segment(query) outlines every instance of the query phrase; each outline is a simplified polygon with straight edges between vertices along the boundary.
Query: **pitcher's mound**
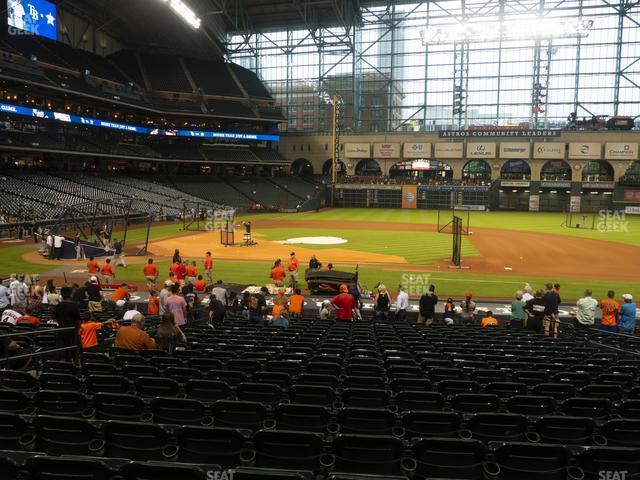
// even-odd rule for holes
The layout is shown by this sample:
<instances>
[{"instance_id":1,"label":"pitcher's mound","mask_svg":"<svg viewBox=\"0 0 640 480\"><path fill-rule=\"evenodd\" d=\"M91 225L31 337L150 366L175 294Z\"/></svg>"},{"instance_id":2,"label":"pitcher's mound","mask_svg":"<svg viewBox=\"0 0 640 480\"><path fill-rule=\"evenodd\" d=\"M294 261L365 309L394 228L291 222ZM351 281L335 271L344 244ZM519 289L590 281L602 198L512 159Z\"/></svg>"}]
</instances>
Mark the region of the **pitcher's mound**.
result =
<instances>
[{"instance_id":1,"label":"pitcher's mound","mask_svg":"<svg viewBox=\"0 0 640 480\"><path fill-rule=\"evenodd\" d=\"M322 245L332 245L343 244L348 242L347 240L340 237L328 236L315 236L313 237L300 237L292 238L285 240L277 241L274 243L287 244L299 244Z\"/></svg>"}]
</instances>

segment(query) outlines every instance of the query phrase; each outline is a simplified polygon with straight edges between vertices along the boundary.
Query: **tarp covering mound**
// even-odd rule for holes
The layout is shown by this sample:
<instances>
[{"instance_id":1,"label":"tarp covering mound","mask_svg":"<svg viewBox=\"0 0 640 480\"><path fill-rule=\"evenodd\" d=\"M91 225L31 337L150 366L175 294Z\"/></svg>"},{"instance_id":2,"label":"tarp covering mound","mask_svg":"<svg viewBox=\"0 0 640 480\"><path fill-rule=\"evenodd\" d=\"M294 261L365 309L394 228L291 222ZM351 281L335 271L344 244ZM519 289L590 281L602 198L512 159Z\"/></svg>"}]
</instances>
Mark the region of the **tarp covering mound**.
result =
<instances>
[{"instance_id":1,"label":"tarp covering mound","mask_svg":"<svg viewBox=\"0 0 640 480\"><path fill-rule=\"evenodd\" d=\"M357 283L358 276L357 272L346 272L334 270L310 270L306 270L305 279L311 292L328 292L326 293L338 292L340 284L346 284Z\"/></svg>"}]
</instances>

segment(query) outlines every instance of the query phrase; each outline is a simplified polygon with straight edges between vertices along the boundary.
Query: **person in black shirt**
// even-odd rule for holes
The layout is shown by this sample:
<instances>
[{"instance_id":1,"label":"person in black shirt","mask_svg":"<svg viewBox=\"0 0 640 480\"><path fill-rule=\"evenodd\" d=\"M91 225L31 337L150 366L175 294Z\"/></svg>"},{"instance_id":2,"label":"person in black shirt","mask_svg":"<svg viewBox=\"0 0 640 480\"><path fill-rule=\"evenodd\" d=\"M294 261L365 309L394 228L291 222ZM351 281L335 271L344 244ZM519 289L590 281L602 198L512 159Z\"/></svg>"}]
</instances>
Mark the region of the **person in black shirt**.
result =
<instances>
[{"instance_id":1,"label":"person in black shirt","mask_svg":"<svg viewBox=\"0 0 640 480\"><path fill-rule=\"evenodd\" d=\"M542 290L537 290L533 299L529 300L526 304L524 308L528 316L526 327L527 330L531 330L539 334L543 333L544 329L543 322L546 316L547 304L543 297L544 297Z\"/></svg>"},{"instance_id":2,"label":"person in black shirt","mask_svg":"<svg viewBox=\"0 0 640 480\"><path fill-rule=\"evenodd\" d=\"M86 291L88 286L91 282L85 282L84 286L80 287L75 283L71 288L70 300L77 303L85 302L87 296Z\"/></svg>"},{"instance_id":3,"label":"person in black shirt","mask_svg":"<svg viewBox=\"0 0 640 480\"><path fill-rule=\"evenodd\" d=\"M391 304L391 299L387 289L385 285L380 284L378 287L378 294L376 295L374 309L377 320L388 320Z\"/></svg>"},{"instance_id":4,"label":"person in black shirt","mask_svg":"<svg viewBox=\"0 0 640 480\"><path fill-rule=\"evenodd\" d=\"M249 316L250 320L256 323L261 326L264 326L265 322L265 315L267 306L266 301L266 296L268 293L268 289L262 286L259 294L252 295L249 301Z\"/></svg>"},{"instance_id":5,"label":"person in black shirt","mask_svg":"<svg viewBox=\"0 0 640 480\"><path fill-rule=\"evenodd\" d=\"M309 261L309 270L313 270L321 268L321 264L320 263L317 259L315 255L312 255Z\"/></svg>"},{"instance_id":6,"label":"person in black shirt","mask_svg":"<svg viewBox=\"0 0 640 480\"><path fill-rule=\"evenodd\" d=\"M438 298L435 294L435 286L430 284L428 291L421 296L419 303L419 308L418 323L423 323L427 326L432 325L435 315L435 307L438 302Z\"/></svg>"},{"instance_id":7,"label":"person in black shirt","mask_svg":"<svg viewBox=\"0 0 640 480\"><path fill-rule=\"evenodd\" d=\"M545 287L546 291L542 297L546 304L545 317L543 321L545 334L553 336L557 330L557 326L559 319L559 306L561 302L559 292L560 285L556 283L555 286L548 282Z\"/></svg>"},{"instance_id":8,"label":"person in black shirt","mask_svg":"<svg viewBox=\"0 0 640 480\"><path fill-rule=\"evenodd\" d=\"M172 264L175 263L182 263L182 260L180 254L179 249L175 249L174 252L172 259Z\"/></svg>"},{"instance_id":9,"label":"person in black shirt","mask_svg":"<svg viewBox=\"0 0 640 480\"><path fill-rule=\"evenodd\" d=\"M80 310L78 304L71 300L72 287L63 287L61 290L61 301L55 307L52 314L53 318L61 328L72 327L76 329L63 332L58 336L59 347L70 347L74 346L79 349L81 344L78 332L81 322ZM69 361L76 360L79 350L68 350L63 353L64 358Z\"/></svg>"}]
</instances>

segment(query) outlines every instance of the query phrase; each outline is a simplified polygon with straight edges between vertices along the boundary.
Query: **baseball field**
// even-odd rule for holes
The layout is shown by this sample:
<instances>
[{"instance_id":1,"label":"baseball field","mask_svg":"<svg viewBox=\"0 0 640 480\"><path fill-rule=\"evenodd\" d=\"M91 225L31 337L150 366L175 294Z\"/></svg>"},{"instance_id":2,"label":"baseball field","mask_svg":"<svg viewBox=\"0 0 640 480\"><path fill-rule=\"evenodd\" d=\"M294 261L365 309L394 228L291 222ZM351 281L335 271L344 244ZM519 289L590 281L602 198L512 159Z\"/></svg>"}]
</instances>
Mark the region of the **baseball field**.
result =
<instances>
[{"instance_id":1,"label":"baseball field","mask_svg":"<svg viewBox=\"0 0 640 480\"><path fill-rule=\"evenodd\" d=\"M469 234L462 239L462 269L451 268L452 235L437 232L437 211L364 209L329 209L324 211L295 214L257 214L238 217L238 223L251 219L255 245L226 247L219 244L219 232L182 231L182 224L164 224L152 227L148 253L156 259L162 273L166 271L174 249L179 248L184 259L201 261L207 249L213 252L215 277L231 283L269 283L268 274L275 258L286 259L293 250L304 265L314 253L322 263L332 263L335 269L352 270L358 265L362 284L370 288L383 281L393 292L400 283L418 291L425 282L434 283L440 296L459 296L470 290L476 296L488 298L509 298L527 282L536 288L549 281L561 283L563 300L579 299L585 288L592 288L596 297L601 297L611 288L618 294L629 293L640 296L640 216L594 217L595 229L564 227L565 214L530 212L471 212ZM5 275L19 271L41 274L43 278L60 277L85 279L84 262L66 261L61 262L49 261L37 254L35 244L4 244L0 251L0 274ZM146 258L128 255L129 268L117 270L117 279L143 283L142 265ZM130 228L127 239L127 252L137 251L146 233L143 228ZM244 231L239 224L235 240L240 241Z\"/></svg>"}]
</instances>

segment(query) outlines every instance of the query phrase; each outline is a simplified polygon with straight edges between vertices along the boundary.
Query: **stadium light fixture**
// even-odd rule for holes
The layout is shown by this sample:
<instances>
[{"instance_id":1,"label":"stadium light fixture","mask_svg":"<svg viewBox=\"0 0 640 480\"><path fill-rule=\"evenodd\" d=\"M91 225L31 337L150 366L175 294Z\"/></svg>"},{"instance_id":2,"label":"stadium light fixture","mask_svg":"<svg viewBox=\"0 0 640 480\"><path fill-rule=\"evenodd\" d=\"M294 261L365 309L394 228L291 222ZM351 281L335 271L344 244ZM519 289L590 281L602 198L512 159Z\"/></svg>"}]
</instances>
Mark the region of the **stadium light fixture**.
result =
<instances>
[{"instance_id":1,"label":"stadium light fixture","mask_svg":"<svg viewBox=\"0 0 640 480\"><path fill-rule=\"evenodd\" d=\"M566 20L538 17L515 20L511 19L500 22L491 22L487 23L477 22L435 26L431 26L420 31L420 35L423 45L436 44L444 44L462 42L476 42L506 40L519 40L578 37L583 38L588 36L593 27L594 21L590 19L578 19Z\"/></svg>"},{"instance_id":2,"label":"stadium light fixture","mask_svg":"<svg viewBox=\"0 0 640 480\"><path fill-rule=\"evenodd\" d=\"M192 9L188 6L181 0L160 0L164 3L168 4L171 9L187 23L194 29L198 29L201 24L201 20Z\"/></svg>"}]
</instances>

